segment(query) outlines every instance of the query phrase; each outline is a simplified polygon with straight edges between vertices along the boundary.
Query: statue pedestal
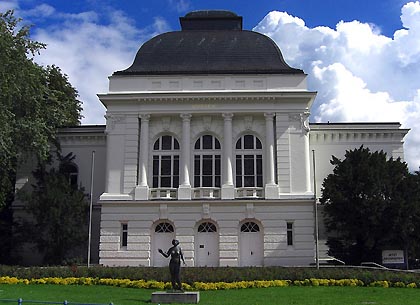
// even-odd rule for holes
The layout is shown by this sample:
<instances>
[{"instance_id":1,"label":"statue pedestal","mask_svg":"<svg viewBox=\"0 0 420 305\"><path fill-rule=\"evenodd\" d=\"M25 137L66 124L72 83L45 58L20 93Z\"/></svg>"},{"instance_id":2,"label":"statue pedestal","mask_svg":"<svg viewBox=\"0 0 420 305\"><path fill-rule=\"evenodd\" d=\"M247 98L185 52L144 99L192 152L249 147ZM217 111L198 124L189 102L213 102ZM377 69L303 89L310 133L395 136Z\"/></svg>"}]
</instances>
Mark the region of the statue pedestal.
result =
<instances>
[{"instance_id":1,"label":"statue pedestal","mask_svg":"<svg viewBox=\"0 0 420 305\"><path fill-rule=\"evenodd\" d=\"M167 291L163 291L159 292L153 292L152 295L151 299L151 303L157 303L161 304L168 303L186 303L195 304L199 303L199 292L181 292L173 291L175 292Z\"/></svg>"}]
</instances>

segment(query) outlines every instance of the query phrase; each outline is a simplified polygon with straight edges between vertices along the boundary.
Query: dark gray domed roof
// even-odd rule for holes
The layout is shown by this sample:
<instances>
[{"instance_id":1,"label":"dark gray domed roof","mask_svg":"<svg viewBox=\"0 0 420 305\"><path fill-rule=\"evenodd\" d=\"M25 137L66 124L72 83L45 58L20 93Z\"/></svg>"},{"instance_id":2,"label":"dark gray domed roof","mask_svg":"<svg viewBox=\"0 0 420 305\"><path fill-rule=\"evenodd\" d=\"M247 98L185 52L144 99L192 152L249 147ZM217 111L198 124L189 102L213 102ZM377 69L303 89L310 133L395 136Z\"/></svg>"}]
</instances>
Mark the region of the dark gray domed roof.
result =
<instances>
[{"instance_id":1,"label":"dark gray domed roof","mask_svg":"<svg viewBox=\"0 0 420 305\"><path fill-rule=\"evenodd\" d=\"M278 47L270 38L257 32L242 30L242 17L228 11L194 11L180 18L182 30L159 35L144 43L139 50L133 63L128 69L115 72L116 75L143 75L230 74L303 74L302 70L292 68L286 64Z\"/></svg>"}]
</instances>

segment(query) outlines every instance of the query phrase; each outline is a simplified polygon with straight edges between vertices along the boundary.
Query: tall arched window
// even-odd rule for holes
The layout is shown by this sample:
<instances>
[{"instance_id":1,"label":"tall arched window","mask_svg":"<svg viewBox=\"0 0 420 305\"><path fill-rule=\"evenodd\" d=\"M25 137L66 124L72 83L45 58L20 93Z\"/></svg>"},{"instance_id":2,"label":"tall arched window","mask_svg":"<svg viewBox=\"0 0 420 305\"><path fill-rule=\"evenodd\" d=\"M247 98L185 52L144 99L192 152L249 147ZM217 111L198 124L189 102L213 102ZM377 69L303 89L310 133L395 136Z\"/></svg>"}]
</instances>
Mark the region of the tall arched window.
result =
<instances>
[{"instance_id":1,"label":"tall arched window","mask_svg":"<svg viewBox=\"0 0 420 305\"><path fill-rule=\"evenodd\" d=\"M221 183L221 154L220 152L221 148L219 140L215 137L211 135L202 135L196 142L194 148L194 187L220 187Z\"/></svg>"},{"instance_id":2,"label":"tall arched window","mask_svg":"<svg viewBox=\"0 0 420 305\"><path fill-rule=\"evenodd\" d=\"M262 151L262 145L260 140L256 136L252 135L242 135L236 143L236 187L263 187L263 174Z\"/></svg>"},{"instance_id":3,"label":"tall arched window","mask_svg":"<svg viewBox=\"0 0 420 305\"><path fill-rule=\"evenodd\" d=\"M155 142L153 148L153 188L177 188L179 185L179 149L180 151L179 143L173 136L165 135L158 138Z\"/></svg>"}]
</instances>

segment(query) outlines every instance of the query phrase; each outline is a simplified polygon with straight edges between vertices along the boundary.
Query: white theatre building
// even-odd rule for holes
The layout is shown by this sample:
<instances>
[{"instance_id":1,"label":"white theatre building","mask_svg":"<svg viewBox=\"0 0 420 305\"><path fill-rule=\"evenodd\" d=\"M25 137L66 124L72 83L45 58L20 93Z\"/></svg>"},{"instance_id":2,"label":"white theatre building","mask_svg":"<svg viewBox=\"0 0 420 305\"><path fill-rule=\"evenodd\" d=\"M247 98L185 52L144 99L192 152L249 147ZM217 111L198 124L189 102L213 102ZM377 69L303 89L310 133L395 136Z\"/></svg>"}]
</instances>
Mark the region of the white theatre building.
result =
<instances>
[{"instance_id":1,"label":"white theatre building","mask_svg":"<svg viewBox=\"0 0 420 305\"><path fill-rule=\"evenodd\" d=\"M403 157L403 139L408 131L396 123L309 123L310 110L317 92L308 91L305 73L286 64L278 47L270 38L259 33L242 29L242 18L228 11L195 11L180 18L181 30L158 35L141 46L131 66L109 77L109 92L97 95L106 108L106 130L101 126L70 128L61 131L63 152L74 151L80 180L88 190L90 183L90 153L94 149L97 155L95 169L95 193L100 198L95 206L99 224L94 229L98 237L92 249L100 248L96 258L100 264L111 266L167 266L168 262L156 249L168 249L173 238L179 239L188 266L239 266L308 265L315 262L315 231L312 151L315 151L317 198L324 178L332 171L331 156L343 157L346 150L364 145L372 150L383 150L391 157Z\"/></svg>"}]
</instances>

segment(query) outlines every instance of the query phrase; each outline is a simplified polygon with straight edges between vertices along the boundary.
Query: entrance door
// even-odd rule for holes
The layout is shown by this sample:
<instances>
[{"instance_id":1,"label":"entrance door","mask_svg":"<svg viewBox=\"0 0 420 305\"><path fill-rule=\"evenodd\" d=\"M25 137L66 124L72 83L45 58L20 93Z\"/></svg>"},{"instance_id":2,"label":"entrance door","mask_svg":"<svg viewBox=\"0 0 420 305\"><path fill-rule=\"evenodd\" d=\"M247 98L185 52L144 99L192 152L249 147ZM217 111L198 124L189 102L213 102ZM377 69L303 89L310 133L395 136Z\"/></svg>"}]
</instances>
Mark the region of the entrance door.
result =
<instances>
[{"instance_id":1,"label":"entrance door","mask_svg":"<svg viewBox=\"0 0 420 305\"><path fill-rule=\"evenodd\" d=\"M263 241L259 226L254 222L246 222L241 226L240 245L240 266L263 266Z\"/></svg>"},{"instance_id":2,"label":"entrance door","mask_svg":"<svg viewBox=\"0 0 420 305\"><path fill-rule=\"evenodd\" d=\"M196 259L195 266L202 266L215 267L219 265L219 243L217 229L213 223L209 222L206 222L199 225L197 232L196 243Z\"/></svg>"},{"instance_id":3,"label":"entrance door","mask_svg":"<svg viewBox=\"0 0 420 305\"><path fill-rule=\"evenodd\" d=\"M153 264L154 267L159 267L168 266L169 262L169 258L166 258L158 252L158 249L162 249L166 253L168 249L172 246L172 241L175 237L174 228L170 223L166 222L162 222L157 224L155 228L152 252Z\"/></svg>"}]
</instances>

